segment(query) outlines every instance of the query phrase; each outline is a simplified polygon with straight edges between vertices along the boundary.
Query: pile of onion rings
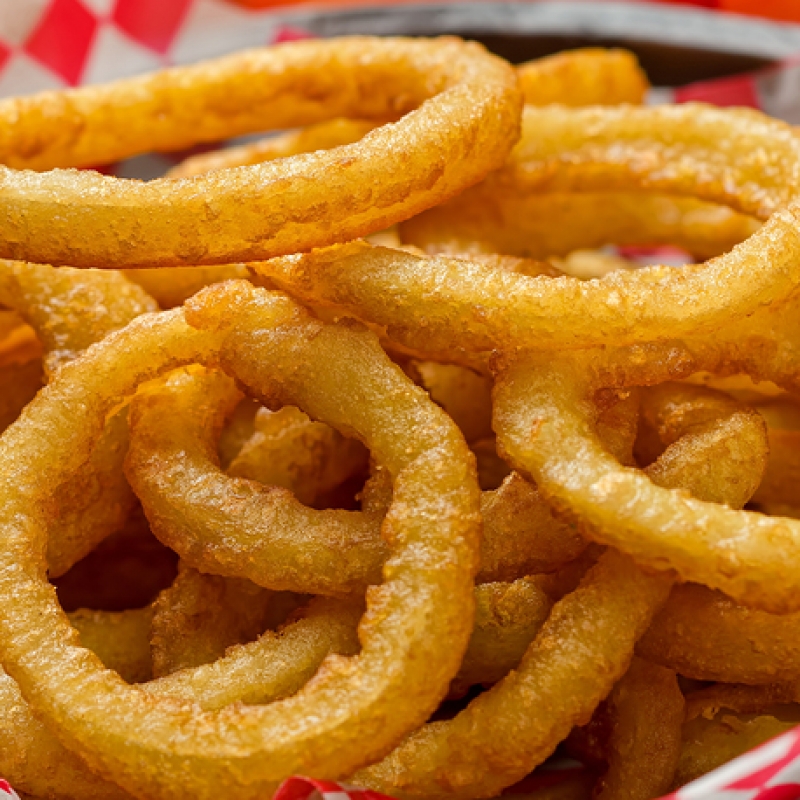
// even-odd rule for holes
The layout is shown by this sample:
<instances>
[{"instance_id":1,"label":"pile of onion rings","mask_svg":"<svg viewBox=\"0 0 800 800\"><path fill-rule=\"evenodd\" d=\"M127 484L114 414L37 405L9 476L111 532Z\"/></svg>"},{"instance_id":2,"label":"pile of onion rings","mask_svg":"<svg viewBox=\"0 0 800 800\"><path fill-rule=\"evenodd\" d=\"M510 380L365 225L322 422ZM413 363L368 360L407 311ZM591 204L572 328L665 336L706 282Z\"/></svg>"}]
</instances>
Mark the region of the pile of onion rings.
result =
<instances>
[{"instance_id":1,"label":"pile of onion rings","mask_svg":"<svg viewBox=\"0 0 800 800\"><path fill-rule=\"evenodd\" d=\"M641 106L648 82L630 53L595 49L563 53L515 68L471 42L357 37L286 44L117 83L0 101L0 257L0 314L0 775L29 797L59 800L154 800L267 798L294 773L352 783L399 798L487 798L508 793L556 751L580 759L587 771L562 788L565 799L652 800L800 721L800 142L791 127L751 110ZM163 178L144 184L73 169L141 153L213 142L267 128L295 130L188 158ZM677 245L698 263L639 268L613 247Z\"/></svg>"}]
</instances>

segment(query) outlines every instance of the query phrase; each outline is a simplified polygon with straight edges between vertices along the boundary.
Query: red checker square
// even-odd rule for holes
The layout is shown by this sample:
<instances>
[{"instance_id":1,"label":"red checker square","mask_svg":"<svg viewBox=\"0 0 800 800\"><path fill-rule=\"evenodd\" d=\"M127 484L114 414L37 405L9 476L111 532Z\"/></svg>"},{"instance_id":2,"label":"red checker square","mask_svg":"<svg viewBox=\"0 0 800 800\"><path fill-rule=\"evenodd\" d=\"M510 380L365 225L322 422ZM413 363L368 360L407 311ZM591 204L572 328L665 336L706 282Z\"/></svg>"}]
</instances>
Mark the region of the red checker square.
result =
<instances>
[{"instance_id":1,"label":"red checker square","mask_svg":"<svg viewBox=\"0 0 800 800\"><path fill-rule=\"evenodd\" d=\"M272 42L274 44L297 41L316 38L314 34L304 29L293 26L285 25L281 25L274 35Z\"/></svg>"},{"instance_id":2,"label":"red checker square","mask_svg":"<svg viewBox=\"0 0 800 800\"><path fill-rule=\"evenodd\" d=\"M708 8L718 8L720 5L720 0L659 0L660 2L677 5L690 5Z\"/></svg>"},{"instance_id":3,"label":"red checker square","mask_svg":"<svg viewBox=\"0 0 800 800\"><path fill-rule=\"evenodd\" d=\"M754 80L748 76L735 76L730 78L726 78L692 84L675 90L675 102L681 103L690 102L704 102L723 107L730 106L742 106L756 108L761 108Z\"/></svg>"},{"instance_id":4,"label":"red checker square","mask_svg":"<svg viewBox=\"0 0 800 800\"><path fill-rule=\"evenodd\" d=\"M171 0L167 3L163 0L117 0L112 16L114 23L134 40L163 55L167 52L180 28L186 14L195 0Z\"/></svg>"},{"instance_id":5,"label":"red checker square","mask_svg":"<svg viewBox=\"0 0 800 800\"><path fill-rule=\"evenodd\" d=\"M11 56L11 49L7 46L0 40L0 71L1 71ZM3 786L0 784L0 788Z\"/></svg>"},{"instance_id":6,"label":"red checker square","mask_svg":"<svg viewBox=\"0 0 800 800\"><path fill-rule=\"evenodd\" d=\"M62 78L71 86L79 83L98 25L96 18L79 0L54 0L33 31L24 46L24 50L32 57Z\"/></svg>"}]
</instances>

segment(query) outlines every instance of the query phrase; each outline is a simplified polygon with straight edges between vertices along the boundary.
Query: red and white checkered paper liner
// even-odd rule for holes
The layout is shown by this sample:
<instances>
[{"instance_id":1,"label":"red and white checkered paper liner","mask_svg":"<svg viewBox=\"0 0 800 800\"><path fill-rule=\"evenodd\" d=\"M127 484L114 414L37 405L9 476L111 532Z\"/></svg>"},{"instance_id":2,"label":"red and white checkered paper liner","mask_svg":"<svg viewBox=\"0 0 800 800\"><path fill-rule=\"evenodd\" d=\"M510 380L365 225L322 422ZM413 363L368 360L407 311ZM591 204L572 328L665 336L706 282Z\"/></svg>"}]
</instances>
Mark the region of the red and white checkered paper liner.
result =
<instances>
[{"instance_id":1,"label":"red and white checkered paper liner","mask_svg":"<svg viewBox=\"0 0 800 800\"><path fill-rule=\"evenodd\" d=\"M661 800L795 800L800 797L800 727L781 735L666 797ZM295 777L286 781L274 796L274 800L392 800L384 795L332 782ZM563 766L564 775L574 774L573 761ZM525 786L524 793L528 797L538 787L534 784ZM542 780L541 787L553 785L554 780Z\"/></svg>"},{"instance_id":2,"label":"red and white checkered paper liner","mask_svg":"<svg viewBox=\"0 0 800 800\"><path fill-rule=\"evenodd\" d=\"M12 800L19 800L18 796L8 782L1 778L0 779L0 800L8 800L9 797Z\"/></svg>"},{"instance_id":3,"label":"red and white checkered paper liner","mask_svg":"<svg viewBox=\"0 0 800 800\"><path fill-rule=\"evenodd\" d=\"M305 32L282 23L275 10L249 11L222 0L0 0L0 97L116 79L177 64L187 63L245 48L306 37ZM800 727L776 738L681 789L663 800L794 800L800 797ZM699 83L679 88L654 90L650 102L678 102L701 101L723 106L748 106L800 125L800 55L796 58L760 72ZM280 787L273 800L392 800L379 793L333 782L293 776ZM657 257L679 263L682 257L676 250L627 249L622 255L645 264ZM20 800L9 783L0 777L0 800ZM135 166L138 171L157 171L165 165L155 156L155 164ZM551 770L542 785L551 785L558 768ZM526 781L526 793L536 788L536 781ZM576 771L573 766L561 769L565 776Z\"/></svg>"},{"instance_id":4,"label":"red and white checkered paper liner","mask_svg":"<svg viewBox=\"0 0 800 800\"><path fill-rule=\"evenodd\" d=\"M779 736L677 791L662 800L795 800L800 797L800 727ZM384 795L332 782L299 777L295 777L286 781L274 796L274 800L392 800ZM526 797L536 789L533 784L524 788ZM575 772L568 766L563 770L565 775ZM552 780L542 781L542 786L554 784Z\"/></svg>"}]
</instances>

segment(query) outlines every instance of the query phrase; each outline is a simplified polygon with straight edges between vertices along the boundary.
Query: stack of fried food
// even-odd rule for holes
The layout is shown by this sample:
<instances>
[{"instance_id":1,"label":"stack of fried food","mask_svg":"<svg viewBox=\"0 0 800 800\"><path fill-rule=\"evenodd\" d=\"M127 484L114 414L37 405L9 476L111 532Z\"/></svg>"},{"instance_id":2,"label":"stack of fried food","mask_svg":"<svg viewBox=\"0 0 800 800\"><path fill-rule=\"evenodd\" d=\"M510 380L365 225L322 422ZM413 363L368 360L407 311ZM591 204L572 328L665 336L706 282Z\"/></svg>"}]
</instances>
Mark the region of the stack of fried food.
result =
<instances>
[{"instance_id":1,"label":"stack of fried food","mask_svg":"<svg viewBox=\"0 0 800 800\"><path fill-rule=\"evenodd\" d=\"M558 749L589 767L559 787L559 798L654 799L800 720L800 141L792 127L751 110L640 106L647 82L629 53L593 50L562 54L516 68L461 40L349 39L294 43L112 84L0 101L0 264L0 775L32 797L91 800L262 799L291 774L346 781L400 798L487 798L515 785ZM255 144L193 156L163 179L142 183L74 169L150 150L173 150L267 129L294 129ZM677 245L698 261L690 266L634 268L606 245Z\"/></svg>"}]
</instances>

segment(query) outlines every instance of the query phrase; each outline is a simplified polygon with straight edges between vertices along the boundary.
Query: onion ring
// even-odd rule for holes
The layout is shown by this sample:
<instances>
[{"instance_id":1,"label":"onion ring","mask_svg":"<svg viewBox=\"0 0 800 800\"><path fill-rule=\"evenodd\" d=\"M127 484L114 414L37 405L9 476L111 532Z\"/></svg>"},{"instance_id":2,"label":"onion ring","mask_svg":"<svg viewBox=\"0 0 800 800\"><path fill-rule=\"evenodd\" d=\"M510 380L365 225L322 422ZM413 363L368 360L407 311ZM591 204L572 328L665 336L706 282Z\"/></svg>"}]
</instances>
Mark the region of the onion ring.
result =
<instances>
[{"instance_id":1,"label":"onion ring","mask_svg":"<svg viewBox=\"0 0 800 800\"><path fill-rule=\"evenodd\" d=\"M687 491L698 499L741 507L748 501L763 472L766 443L763 438L763 423L753 414L741 416L745 408L721 393L700 387L677 384L664 384L645 392L645 416L658 417L667 448L655 462L644 471L656 485ZM796 649L792 636L794 615L778 617L744 609L727 599L721 602L711 593L698 587L678 586L637 645L637 653L684 675L701 679L719 679L706 674L694 674L699 669L715 669L737 677L738 652L743 652L741 660L763 670L773 669L771 681L777 680L776 663L796 671ZM761 439L761 458L756 454L744 464L732 445L741 433L753 439ZM518 664L531 640L521 635L508 640L505 664ZM520 629L529 624L530 619L511 613L508 624ZM782 636L768 637L784 619L787 632ZM708 464L713 464L718 481L708 480ZM716 631L701 643L704 632L710 629ZM540 575L536 583L547 591ZM720 426L725 438L720 442ZM696 603L697 613L691 616Z\"/></svg>"},{"instance_id":2,"label":"onion ring","mask_svg":"<svg viewBox=\"0 0 800 800\"><path fill-rule=\"evenodd\" d=\"M357 623L362 611L360 604L317 599L299 612L299 618L276 633L267 632L256 642L231 648L221 660L192 669L185 669L141 686L144 691L197 704L207 710L219 709L236 702L264 703L290 696L307 683L329 652L348 656L358 652ZM524 639L528 643L544 623L551 603L538 587L537 579L522 579L511 584L487 584L476 588L477 621L460 670L450 689L457 695L474 683L493 683L517 665L525 649L517 653L516 643ZM26 792L36 791L41 796L66 796L80 788L86 797L107 800L128 795L90 773L32 714L13 681L0 671L0 714L15 721L15 749L0 749L0 770ZM121 615L101 613L82 627L101 625ZM71 622L85 623L87 611L70 615ZM144 622L151 609L124 613L136 615ZM27 760L27 753L37 753L36 770ZM99 652L107 657L110 643L103 641ZM200 583L214 577L195 573ZM20 750L19 739L31 743ZM146 643L138 657L148 654ZM206 605L201 614L215 611Z\"/></svg>"},{"instance_id":3,"label":"onion ring","mask_svg":"<svg viewBox=\"0 0 800 800\"><path fill-rule=\"evenodd\" d=\"M559 611L564 613L598 577L617 558L616 569L627 563L619 554L609 552L584 580L580 588L559 602L540 634L526 652L517 670L472 703L451 722L430 724L413 734L383 762L356 773L355 782L406 797L472 797L504 788L540 762L548 742L551 748L566 735L568 728L549 741L545 732L563 723L564 708L552 709L552 697L569 697L574 711L585 698L586 685L578 683L570 691L562 684L563 695L554 691L541 697L546 719L531 718L530 709L539 708L536 683L559 679L550 659L560 659L554 651L563 645L572 646L563 669L575 679L583 668L581 657L591 658L589 650L572 641L581 628L604 640L604 631L586 609L572 631ZM739 421L747 410L723 394L700 387L672 386L664 388L652 401L652 405L676 407L689 396L691 401L704 400L707 413L701 423L689 415L677 416L672 429L675 439L657 462L649 468L655 482L684 487L720 502L746 502L740 487L721 480L721 488L713 488L701 478L697 479L698 468L718 454L725 465L718 467L720 474L737 473L760 477L766 458L766 436L762 420L752 413L746 423ZM659 768L652 778L662 782L678 761L680 737L675 688L668 706L675 725L667 726L670 752L654 755ZM637 612L649 618L664 599L673 578L663 575L639 576L654 605L640 604ZM763 459L744 462L734 446L742 429L762 444ZM614 788L627 778L616 760L609 779ZM582 714L591 714L610 686ZM548 639L548 630L558 630L558 644ZM629 656L619 653L620 662L627 668ZM510 660L520 657L519 649L510 653ZM619 599L606 597L604 603L613 604ZM646 755L652 743L652 737L645 743ZM475 739L475 730L481 730L481 739ZM757 480L747 481L753 491ZM723 448L720 443L719 427L723 435ZM631 581L635 573L629 572L626 580ZM625 413L628 404L618 403ZM517 649L523 642L512 640ZM630 627L623 636L632 635Z\"/></svg>"},{"instance_id":4,"label":"onion ring","mask_svg":"<svg viewBox=\"0 0 800 800\"><path fill-rule=\"evenodd\" d=\"M598 780L592 796L599 800L650 800L669 792L680 759L685 703L674 672L634 657L627 672L614 688L607 702L610 730L606 748L608 769Z\"/></svg>"},{"instance_id":5,"label":"onion ring","mask_svg":"<svg viewBox=\"0 0 800 800\"><path fill-rule=\"evenodd\" d=\"M356 773L351 781L402 798L469 798L491 796L525 776L548 756L576 724L584 724L628 667L634 644L666 596L670 580L643 575L628 558L611 550L590 570L578 589L557 603L539 635L527 651L518 669L474 700L454 720L430 723L411 735L383 761Z\"/></svg>"},{"instance_id":6,"label":"onion ring","mask_svg":"<svg viewBox=\"0 0 800 800\"><path fill-rule=\"evenodd\" d=\"M573 106L612 105L623 103L641 104L649 84L633 53L620 49L585 48L538 59L518 66L516 72L526 104L541 106L556 103ZM253 165L294 155L328 149L357 142L376 127L376 122L339 118L316 124L298 131L292 131L246 144L192 156L168 171L167 177L184 178L233 167Z\"/></svg>"},{"instance_id":7,"label":"onion ring","mask_svg":"<svg viewBox=\"0 0 800 800\"><path fill-rule=\"evenodd\" d=\"M532 355L509 368L495 386L495 427L498 429L500 445L517 468L525 467L547 499L580 523L582 530L596 540L621 546L638 561L655 569L674 569L684 579L719 589L741 603L779 614L800 609L791 553L800 548L800 527L793 519L769 518L750 512L735 511L655 487L645 475L621 467L604 450L592 429L592 404L587 402L598 388L657 382L701 371L745 372L759 378L763 370L782 381L785 369L796 380L796 373L788 370L788 354L776 344L771 344L764 328L781 323L782 316L773 309L706 340L672 342L661 347L593 350L562 356L556 365L550 356ZM752 436L737 438L732 444L744 465L761 446ZM771 339L772 343L782 342L781 333Z\"/></svg>"},{"instance_id":8,"label":"onion ring","mask_svg":"<svg viewBox=\"0 0 800 800\"><path fill-rule=\"evenodd\" d=\"M739 458L732 458L719 447L718 423L740 414L742 406L717 392L699 387L670 384L651 389L646 404L647 413L660 418L669 444L661 459L645 470L651 480L664 487L685 489L700 499L738 506L744 505L763 471L763 461L756 458L744 465ZM520 662L539 627L524 605L511 606L503 614L511 636L479 648L479 643L494 635L491 626L481 628L475 642L475 663L468 668L465 657L462 673L471 669L482 670L484 675L496 675L501 667L507 672ZM687 626L687 635L682 633L676 623L669 633L682 641L684 649L692 647L691 627ZM718 485L710 485L703 470L710 461L716 465L720 480ZM490 584L477 589L506 591L507 585L518 590L529 585L518 580L515 584ZM670 617L669 607L687 586L674 589L666 607L655 618ZM724 629L743 622L746 611L726 617ZM757 418L750 417L747 425L752 426L751 437L763 432L763 426ZM709 621L701 607L698 616L698 634ZM478 620L488 615L481 610L487 598L478 595ZM727 426L728 435L732 440L740 433L738 425ZM679 664L658 658L659 662L674 670L682 671ZM726 663L725 648L715 660L720 669ZM505 657L495 663L491 654L501 648ZM533 585L547 589L546 582L538 575ZM761 612L748 612L752 617L767 617ZM736 476L739 480L725 480L725 476ZM492 607L491 616L496 616L499 610ZM790 621L792 617L772 618ZM464 685L456 681L456 686L463 689ZM655 620L649 631L658 626ZM703 604L695 592L693 597Z\"/></svg>"},{"instance_id":9,"label":"onion ring","mask_svg":"<svg viewBox=\"0 0 800 800\"><path fill-rule=\"evenodd\" d=\"M637 653L647 659L675 670L686 677L703 680L762 684L800 679L800 649L797 645L799 614L777 616L741 606L722 594L697 585L678 585L637 646ZM669 444L687 431L701 429L726 413L726 407L735 413L737 404L714 392L680 384L665 384L646 391L643 416L657 431L663 444ZM755 456L747 469L721 470L727 459L707 452L704 457L694 459L694 465L690 471L694 487L691 494L700 499L712 499L740 508L751 497L763 467ZM658 484L658 467L645 471ZM726 492L727 497L714 497L721 489Z\"/></svg>"},{"instance_id":10,"label":"onion ring","mask_svg":"<svg viewBox=\"0 0 800 800\"><path fill-rule=\"evenodd\" d=\"M196 703L206 710L220 709L236 701L264 703L292 695L311 678L325 657L331 653L350 655L358 652L357 623L362 610L359 605L343 604L337 600L313 601L299 619L278 634L268 633L249 645L232 649L222 660L194 669L187 669L140 686L141 690L187 702ZM72 800L80 791L80 796L100 800L114 800L131 797L125 791L95 775L72 752L68 751L33 713L22 697L16 683L0 669L0 709L5 720L11 720L14 724L0 728L0 744L5 745L3 734L9 731L13 736L13 746L0 747L0 767L9 780L26 792Z\"/></svg>"},{"instance_id":11,"label":"onion ring","mask_svg":"<svg viewBox=\"0 0 800 800\"><path fill-rule=\"evenodd\" d=\"M313 767L315 774L339 776L376 757L433 710L455 672L471 631L472 575L477 565L478 492L468 451L456 427L387 361L371 335L351 328L322 326L285 298L234 283L205 290L193 300L189 318L203 329L190 329L179 311L141 317L60 370L54 380L0 438L0 458L9 467L1 478L0 505L7 543L0 572L0 632L6 668L39 714L93 766L139 794L177 792L210 798L220 783L246 797L272 790L284 776ZM141 382L184 363L217 358L245 384L256 384L258 396L294 400L319 417L354 431L362 429L374 453L395 476L394 500L385 525L395 553L386 566L384 585L370 592L367 615L360 627L363 651L351 661L328 661L312 683L293 698L268 706L235 707L220 713L205 713L127 686L75 642L75 636L44 578L45 533L40 488L69 475L86 440L100 434L106 413ZM361 386L356 414L344 412L336 390L351 385L348 368L356 369L355 385ZM43 443L37 433L63 414L70 408L68 429ZM389 720L379 709L395 693L408 711ZM187 744L177 753L161 742L160 730L172 744L177 736ZM156 755L157 770L141 769L145 751ZM388 667L380 653L406 653ZM322 370L329 370L334 384L321 390ZM263 380L264 369L280 374L282 382ZM410 659L422 669L424 676L401 666ZM435 527L421 521L421 510L437 519ZM32 602L13 605L8 599L25 595ZM317 380L307 384L308 369Z\"/></svg>"},{"instance_id":12,"label":"onion ring","mask_svg":"<svg viewBox=\"0 0 800 800\"><path fill-rule=\"evenodd\" d=\"M733 209L766 220L763 226L730 252L703 265L682 268L656 267L612 273L601 280L531 278L446 258L422 258L409 253L354 243L252 265L256 272L305 301L328 305L384 328L391 341L438 359L461 360L460 355L520 347L560 349L612 344L632 344L710 331L753 313L758 307L789 297L800 278L799 205L792 202L800 182L800 143L792 128L757 113L686 105L666 108L525 109L523 138L506 166L474 190L494 197L497 192L615 188L666 191L729 205Z\"/></svg>"},{"instance_id":13,"label":"onion ring","mask_svg":"<svg viewBox=\"0 0 800 800\"><path fill-rule=\"evenodd\" d=\"M522 136L504 167L492 173L487 180L452 201L454 207L483 195L488 199L503 191L517 196L541 192L612 191L665 192L720 204L763 221L797 196L800 149L791 126L755 110L740 108L721 109L697 103L643 107L596 107L572 109L561 106L525 107Z\"/></svg>"},{"instance_id":14,"label":"onion ring","mask_svg":"<svg viewBox=\"0 0 800 800\"><path fill-rule=\"evenodd\" d=\"M178 373L164 384L141 393L131 402L131 442L126 461L127 476L143 506L155 536L199 571L232 577L244 577L268 589L341 596L360 591L378 581L387 550L378 533L385 509L380 507L369 513L330 509L319 511L303 506L288 490L226 475L219 467L216 451L216 436L225 418L240 398L229 379L216 373ZM478 582L512 580L528 574L555 570L582 553L586 542L567 525L555 520L536 488L519 477L509 476L497 490L482 493L481 506L484 528ZM635 431L635 416L616 412L618 419L607 419L603 427L603 442L621 459L629 458ZM187 495L183 487L191 485L197 490Z\"/></svg>"},{"instance_id":15,"label":"onion ring","mask_svg":"<svg viewBox=\"0 0 800 800\"><path fill-rule=\"evenodd\" d=\"M432 209L399 225L403 243L417 246L429 254L481 253L496 252L519 257L544 258L566 255L576 250L598 248L607 245L670 245L678 247L701 259L712 258L728 251L757 231L762 222L750 216L738 213L729 208L688 197L637 192L548 192L520 195L496 191L490 209L485 198L464 199L458 207L451 203Z\"/></svg>"},{"instance_id":16,"label":"onion ring","mask_svg":"<svg viewBox=\"0 0 800 800\"><path fill-rule=\"evenodd\" d=\"M326 151L182 180L162 179L142 183L85 172L54 171L38 174L0 167L0 199L6 212L0 222L0 257L81 267L203 266L276 256L376 232L454 195L502 164L518 135L521 98L513 68L478 45L454 39L422 40L352 37L335 40L295 42L114 83L3 101L0 105L0 159L11 167L42 169L107 162L152 149L173 149L262 129L266 119L276 128L289 128L342 116L383 119L407 115L366 135L360 142Z\"/></svg>"},{"instance_id":17,"label":"onion ring","mask_svg":"<svg viewBox=\"0 0 800 800\"><path fill-rule=\"evenodd\" d=\"M517 67L518 79L527 105L540 106L560 104L574 107L596 105L641 104L649 87L648 79L632 53L621 49L583 48L559 53L522 64Z\"/></svg>"},{"instance_id":18,"label":"onion ring","mask_svg":"<svg viewBox=\"0 0 800 800\"><path fill-rule=\"evenodd\" d=\"M655 618L651 627L637 645L637 653L648 659L675 669L682 675L699 680L723 681L727 683L768 684L779 682L800 681L800 614L774 615L741 606L722 594L693 583L675 587L668 603Z\"/></svg>"},{"instance_id":19,"label":"onion ring","mask_svg":"<svg viewBox=\"0 0 800 800\"><path fill-rule=\"evenodd\" d=\"M87 272L18 262L0 261L0 303L16 310L33 328L45 348L44 368L50 375L89 346L141 314L158 309L155 302L143 291L116 272ZM109 418L106 433L89 455L85 467L53 492L48 557L51 576L56 577L63 574L103 539L123 524L135 500L121 470L127 444L126 411Z\"/></svg>"},{"instance_id":20,"label":"onion ring","mask_svg":"<svg viewBox=\"0 0 800 800\"><path fill-rule=\"evenodd\" d=\"M203 374L184 372L134 399L131 409L132 438L126 460L126 470L130 483L142 503L154 534L191 566L202 571L232 577L246 578L269 589L342 596L380 582L381 569L389 549L379 534L384 514L366 514L338 509L314 510L300 503L289 490L223 474L216 464L216 438L225 418L242 397L228 377L211 371ZM204 489L187 493L183 488L190 485ZM176 421L165 427L164 419Z\"/></svg>"},{"instance_id":21,"label":"onion ring","mask_svg":"<svg viewBox=\"0 0 800 800\"><path fill-rule=\"evenodd\" d=\"M224 655L228 647L253 640L269 628L266 619L273 593L256 586L249 581L203 575L181 564L175 582L160 594L153 606L151 646L153 676L158 678L188 667L194 667L213 662Z\"/></svg>"}]
</instances>

